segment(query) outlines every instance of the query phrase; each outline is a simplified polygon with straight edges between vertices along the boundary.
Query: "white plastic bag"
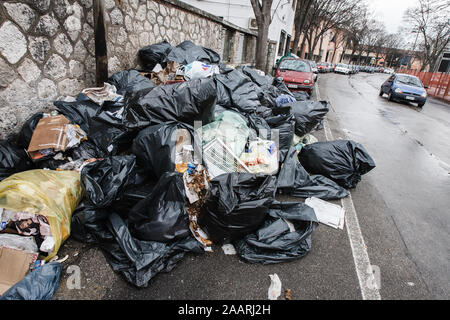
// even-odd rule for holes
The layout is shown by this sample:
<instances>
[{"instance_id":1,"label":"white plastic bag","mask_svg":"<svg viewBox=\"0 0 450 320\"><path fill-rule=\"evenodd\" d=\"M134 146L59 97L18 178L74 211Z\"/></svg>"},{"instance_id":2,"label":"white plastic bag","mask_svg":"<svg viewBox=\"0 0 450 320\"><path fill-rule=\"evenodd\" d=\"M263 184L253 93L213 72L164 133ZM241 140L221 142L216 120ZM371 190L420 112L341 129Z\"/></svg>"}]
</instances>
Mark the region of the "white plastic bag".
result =
<instances>
[{"instance_id":1,"label":"white plastic bag","mask_svg":"<svg viewBox=\"0 0 450 320\"><path fill-rule=\"evenodd\" d=\"M205 78L210 76L214 74L214 73L218 73L218 69L217 65L209 65L205 63L199 61L195 61L185 66L184 75L185 80L188 80L198 78Z\"/></svg>"}]
</instances>

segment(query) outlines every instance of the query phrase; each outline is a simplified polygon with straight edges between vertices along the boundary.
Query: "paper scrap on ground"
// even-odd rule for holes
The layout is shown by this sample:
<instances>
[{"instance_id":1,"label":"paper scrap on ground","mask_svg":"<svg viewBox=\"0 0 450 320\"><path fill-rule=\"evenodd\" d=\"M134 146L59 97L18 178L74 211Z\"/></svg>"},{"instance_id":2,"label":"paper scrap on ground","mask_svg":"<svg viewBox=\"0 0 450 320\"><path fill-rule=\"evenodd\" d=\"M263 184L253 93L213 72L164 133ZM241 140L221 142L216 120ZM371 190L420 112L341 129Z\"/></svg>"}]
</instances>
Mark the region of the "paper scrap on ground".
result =
<instances>
[{"instance_id":1,"label":"paper scrap on ground","mask_svg":"<svg viewBox=\"0 0 450 320\"><path fill-rule=\"evenodd\" d=\"M224 244L222 247L222 249L226 255L235 255L236 253L235 247L231 244Z\"/></svg>"},{"instance_id":2,"label":"paper scrap on ground","mask_svg":"<svg viewBox=\"0 0 450 320\"><path fill-rule=\"evenodd\" d=\"M278 298L281 294L281 282L277 274L276 273L274 274L269 276L271 280L271 283L268 290L268 299L271 300L277 300Z\"/></svg>"},{"instance_id":3,"label":"paper scrap on ground","mask_svg":"<svg viewBox=\"0 0 450 320\"><path fill-rule=\"evenodd\" d=\"M343 230L345 218L345 209L342 207L314 197L310 197L305 200L305 204L313 208L315 212L317 218L319 222L325 224L334 228Z\"/></svg>"}]
</instances>

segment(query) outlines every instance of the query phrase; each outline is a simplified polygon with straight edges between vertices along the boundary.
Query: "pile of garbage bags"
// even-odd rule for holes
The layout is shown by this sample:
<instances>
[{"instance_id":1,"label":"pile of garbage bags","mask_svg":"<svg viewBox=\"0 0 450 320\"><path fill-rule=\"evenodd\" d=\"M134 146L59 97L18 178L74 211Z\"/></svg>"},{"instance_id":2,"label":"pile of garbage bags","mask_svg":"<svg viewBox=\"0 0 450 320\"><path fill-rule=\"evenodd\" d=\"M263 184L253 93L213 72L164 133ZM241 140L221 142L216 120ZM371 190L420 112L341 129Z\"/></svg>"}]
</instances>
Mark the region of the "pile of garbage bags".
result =
<instances>
[{"instance_id":1,"label":"pile of garbage bags","mask_svg":"<svg viewBox=\"0 0 450 320\"><path fill-rule=\"evenodd\" d=\"M187 41L176 46L164 41L140 49L138 53L143 70L123 70L112 75L102 87L85 89L77 96L54 102L54 110L49 113L38 112L28 119L15 139L0 142L0 186L1 234L7 231L17 237L32 236L36 244L31 262L49 262L69 235L76 240L96 245L102 250L113 270L122 274L127 281L142 288L158 273L171 271L186 253L201 253L212 250L212 244L234 243L239 257L250 263L277 263L302 257L312 249L311 235L318 222L312 208L301 202L281 202L276 199L278 193L300 198L341 199L349 194L348 188L354 188L363 175L375 167L374 161L360 144L350 141L315 142L311 132L319 126L329 109L328 101L312 101L307 93L291 93L280 80L247 66L236 68L222 64L218 53ZM54 280L59 278L58 266L48 266L42 273L25 279L9 296L25 295L20 290L39 277L47 277L54 289ZM56 271L54 277L44 274L52 268ZM3 240L2 247L12 247Z\"/></svg>"}]
</instances>

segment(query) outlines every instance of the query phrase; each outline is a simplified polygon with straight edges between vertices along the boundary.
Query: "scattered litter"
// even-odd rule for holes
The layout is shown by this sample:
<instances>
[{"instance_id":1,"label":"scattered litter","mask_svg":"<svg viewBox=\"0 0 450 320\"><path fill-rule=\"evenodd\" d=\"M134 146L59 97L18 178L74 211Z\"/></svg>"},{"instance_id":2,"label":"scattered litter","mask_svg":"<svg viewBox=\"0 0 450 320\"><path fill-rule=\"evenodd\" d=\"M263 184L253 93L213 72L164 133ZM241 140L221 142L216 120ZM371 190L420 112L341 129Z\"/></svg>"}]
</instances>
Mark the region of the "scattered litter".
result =
<instances>
[{"instance_id":1,"label":"scattered litter","mask_svg":"<svg viewBox=\"0 0 450 320\"><path fill-rule=\"evenodd\" d=\"M117 95L117 90L115 86L111 84L106 82L103 87L87 88L83 90L82 89L82 93L88 97L91 100L101 106L103 105L105 101L120 102L123 100L123 96L118 94Z\"/></svg>"},{"instance_id":2,"label":"scattered litter","mask_svg":"<svg viewBox=\"0 0 450 320\"><path fill-rule=\"evenodd\" d=\"M322 200L315 197L310 197L305 200L305 204L313 208L317 218L319 222L325 224L334 228L343 230L345 219L345 209L342 207Z\"/></svg>"},{"instance_id":3,"label":"scattered litter","mask_svg":"<svg viewBox=\"0 0 450 320\"><path fill-rule=\"evenodd\" d=\"M271 300L277 300L278 298L281 294L281 282L277 274L276 273L272 275L272 274L269 275L271 282L268 291L268 299Z\"/></svg>"},{"instance_id":4,"label":"scattered litter","mask_svg":"<svg viewBox=\"0 0 450 320\"><path fill-rule=\"evenodd\" d=\"M224 244L222 247L223 252L227 255L235 255L236 253L235 246L234 248L233 244Z\"/></svg>"},{"instance_id":5,"label":"scattered litter","mask_svg":"<svg viewBox=\"0 0 450 320\"><path fill-rule=\"evenodd\" d=\"M286 289L285 292L285 299L287 300L291 300L291 289Z\"/></svg>"}]
</instances>

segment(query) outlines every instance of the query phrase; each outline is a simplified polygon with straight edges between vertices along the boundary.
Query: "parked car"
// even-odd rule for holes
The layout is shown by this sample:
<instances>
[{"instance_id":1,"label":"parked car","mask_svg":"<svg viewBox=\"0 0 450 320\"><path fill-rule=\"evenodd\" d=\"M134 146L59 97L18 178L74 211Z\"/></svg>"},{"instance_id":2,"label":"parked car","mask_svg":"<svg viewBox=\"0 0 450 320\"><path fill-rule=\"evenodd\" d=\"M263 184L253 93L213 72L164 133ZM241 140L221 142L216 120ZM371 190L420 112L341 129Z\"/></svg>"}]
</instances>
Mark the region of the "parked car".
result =
<instances>
[{"instance_id":1,"label":"parked car","mask_svg":"<svg viewBox=\"0 0 450 320\"><path fill-rule=\"evenodd\" d=\"M339 73L346 74L346 75L350 74L350 70L349 66L345 64L339 63L338 65L337 63L334 71L335 73Z\"/></svg>"},{"instance_id":2,"label":"parked car","mask_svg":"<svg viewBox=\"0 0 450 320\"><path fill-rule=\"evenodd\" d=\"M384 71L384 73L389 74L393 74L394 72L394 70L390 68L385 68Z\"/></svg>"},{"instance_id":3,"label":"parked car","mask_svg":"<svg viewBox=\"0 0 450 320\"><path fill-rule=\"evenodd\" d=\"M276 70L275 77L281 78L281 79L291 91L305 91L311 94L315 83L314 74L311 66L308 60L292 58L284 58Z\"/></svg>"},{"instance_id":4,"label":"parked car","mask_svg":"<svg viewBox=\"0 0 450 320\"><path fill-rule=\"evenodd\" d=\"M313 72L314 81L317 81L318 74L318 70L317 66L315 62L311 60L307 60L310 64L311 68Z\"/></svg>"},{"instance_id":5,"label":"parked car","mask_svg":"<svg viewBox=\"0 0 450 320\"><path fill-rule=\"evenodd\" d=\"M324 73L329 72L329 68L327 63L323 62L319 62L318 64L317 62L317 68L319 73Z\"/></svg>"},{"instance_id":6,"label":"parked car","mask_svg":"<svg viewBox=\"0 0 450 320\"><path fill-rule=\"evenodd\" d=\"M389 101L399 100L400 101L414 102L418 104L418 107L423 107L426 101L427 97L426 87L424 87L420 79L412 75L404 74L393 74L383 83L380 89L379 96L383 96L383 94L388 94Z\"/></svg>"},{"instance_id":7,"label":"parked car","mask_svg":"<svg viewBox=\"0 0 450 320\"><path fill-rule=\"evenodd\" d=\"M328 67L328 72L333 72L334 70L334 65L331 63L327 63Z\"/></svg>"}]
</instances>

